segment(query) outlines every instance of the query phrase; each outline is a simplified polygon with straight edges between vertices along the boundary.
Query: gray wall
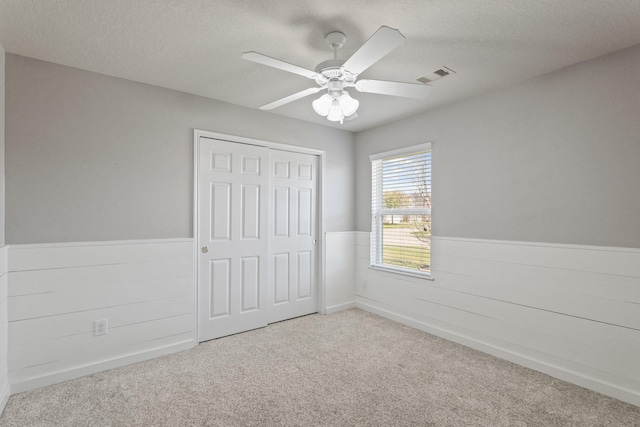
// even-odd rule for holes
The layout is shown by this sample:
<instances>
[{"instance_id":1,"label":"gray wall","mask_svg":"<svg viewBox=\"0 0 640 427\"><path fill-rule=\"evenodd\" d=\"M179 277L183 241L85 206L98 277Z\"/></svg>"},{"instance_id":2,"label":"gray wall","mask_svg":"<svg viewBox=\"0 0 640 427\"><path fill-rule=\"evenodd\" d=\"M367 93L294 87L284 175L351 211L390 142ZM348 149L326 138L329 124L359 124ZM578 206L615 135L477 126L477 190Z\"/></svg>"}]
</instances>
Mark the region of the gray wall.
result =
<instances>
[{"instance_id":1,"label":"gray wall","mask_svg":"<svg viewBox=\"0 0 640 427\"><path fill-rule=\"evenodd\" d=\"M193 171L193 132L194 128L326 150L327 188L331 202L326 205L326 231L345 231L354 229L354 137L351 133L282 117L197 96L10 54L6 56L6 202L7 244L185 237L192 237Z\"/></svg>"},{"instance_id":2,"label":"gray wall","mask_svg":"<svg viewBox=\"0 0 640 427\"><path fill-rule=\"evenodd\" d=\"M370 168L368 154L432 140L433 144L433 232L436 236L632 247L640 247L640 45L563 69L501 90L367 131L356 135L356 230L370 230Z\"/></svg>"},{"instance_id":3,"label":"gray wall","mask_svg":"<svg viewBox=\"0 0 640 427\"><path fill-rule=\"evenodd\" d=\"M1 260L0 269L0 414L2 413L3 407L1 402L5 396L5 390L8 394L8 320L7 278L6 265L7 249L5 248L0 251ZM4 214L5 210L4 191L4 133L5 99L5 52L0 45L0 249L4 244Z\"/></svg>"},{"instance_id":4,"label":"gray wall","mask_svg":"<svg viewBox=\"0 0 640 427\"><path fill-rule=\"evenodd\" d=\"M4 245L5 241L5 53L4 49L0 46L0 247Z\"/></svg>"}]
</instances>

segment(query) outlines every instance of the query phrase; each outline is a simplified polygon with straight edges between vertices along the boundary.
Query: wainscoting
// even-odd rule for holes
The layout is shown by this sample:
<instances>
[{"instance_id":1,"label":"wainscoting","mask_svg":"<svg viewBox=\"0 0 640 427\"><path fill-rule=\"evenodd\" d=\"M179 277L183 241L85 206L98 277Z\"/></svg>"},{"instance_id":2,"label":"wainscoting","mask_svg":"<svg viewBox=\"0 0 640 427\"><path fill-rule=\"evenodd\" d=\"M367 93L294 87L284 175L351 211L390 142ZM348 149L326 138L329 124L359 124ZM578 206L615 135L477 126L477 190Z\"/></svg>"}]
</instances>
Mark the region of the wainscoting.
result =
<instances>
[{"instance_id":1,"label":"wainscoting","mask_svg":"<svg viewBox=\"0 0 640 427\"><path fill-rule=\"evenodd\" d=\"M355 277L355 246L356 232L327 232L325 235L325 245L324 276L326 285L325 292L325 313L330 314L342 310L355 307L355 289L354 285Z\"/></svg>"},{"instance_id":2,"label":"wainscoting","mask_svg":"<svg viewBox=\"0 0 640 427\"><path fill-rule=\"evenodd\" d=\"M640 250L631 249L451 238L433 238L432 246L433 282L369 269L369 233L358 232L356 236L356 303L358 307L582 386L636 405L640 405L640 275Z\"/></svg>"},{"instance_id":3,"label":"wainscoting","mask_svg":"<svg viewBox=\"0 0 640 427\"><path fill-rule=\"evenodd\" d=\"M640 405L640 364L636 363L640 348L640 250L630 249L434 237L432 252L434 281L369 269L369 232L326 233L324 245L325 311L329 313L355 306L636 405ZM168 240L28 245L13 245L8 249L0 248L0 391L15 393L192 347L194 343L193 242L190 238ZM108 319L108 335L94 336L94 320ZM2 363L7 354L7 322L1 319L8 308L8 379Z\"/></svg>"},{"instance_id":4,"label":"wainscoting","mask_svg":"<svg viewBox=\"0 0 640 427\"><path fill-rule=\"evenodd\" d=\"M0 414L1 414L10 396L10 388L8 378L8 339L7 286L7 247L3 245L0 249Z\"/></svg>"},{"instance_id":5,"label":"wainscoting","mask_svg":"<svg viewBox=\"0 0 640 427\"><path fill-rule=\"evenodd\" d=\"M10 245L8 257L8 324L9 340L8 364L11 392L15 393L189 348L194 347L194 268L192 239L154 240L56 244ZM108 319L108 334L98 336L94 335L94 320Z\"/></svg>"}]
</instances>

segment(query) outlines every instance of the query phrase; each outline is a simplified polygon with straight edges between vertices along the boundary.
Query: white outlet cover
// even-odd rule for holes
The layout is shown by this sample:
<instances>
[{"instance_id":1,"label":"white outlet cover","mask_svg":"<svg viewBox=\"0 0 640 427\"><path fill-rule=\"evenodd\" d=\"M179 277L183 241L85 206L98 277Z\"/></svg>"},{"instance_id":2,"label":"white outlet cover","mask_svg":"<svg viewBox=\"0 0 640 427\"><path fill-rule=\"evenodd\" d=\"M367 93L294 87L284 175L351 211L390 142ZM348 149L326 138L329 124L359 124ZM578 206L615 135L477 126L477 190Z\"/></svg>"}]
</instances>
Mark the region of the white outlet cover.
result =
<instances>
[{"instance_id":1,"label":"white outlet cover","mask_svg":"<svg viewBox=\"0 0 640 427\"><path fill-rule=\"evenodd\" d=\"M108 331L108 323L107 319L100 319L94 321L94 335L97 336L102 335L106 335Z\"/></svg>"}]
</instances>

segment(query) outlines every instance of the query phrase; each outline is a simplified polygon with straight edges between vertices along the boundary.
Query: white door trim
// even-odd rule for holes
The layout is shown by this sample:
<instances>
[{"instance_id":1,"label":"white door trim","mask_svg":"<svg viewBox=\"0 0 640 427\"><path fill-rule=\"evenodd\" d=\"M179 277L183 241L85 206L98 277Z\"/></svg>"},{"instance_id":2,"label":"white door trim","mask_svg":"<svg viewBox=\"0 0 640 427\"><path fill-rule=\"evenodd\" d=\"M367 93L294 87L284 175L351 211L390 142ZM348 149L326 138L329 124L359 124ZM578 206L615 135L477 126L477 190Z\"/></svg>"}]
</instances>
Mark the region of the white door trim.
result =
<instances>
[{"instance_id":1,"label":"white door trim","mask_svg":"<svg viewBox=\"0 0 640 427\"><path fill-rule=\"evenodd\" d=\"M325 254L325 209L324 205L325 183L325 151L321 150L280 143L202 130L194 129L194 178L193 218L193 227L194 279L194 346L199 345L198 334L198 290L199 278L198 257L199 249L198 244L199 228L198 191L199 139L203 137L231 142L247 144L286 151L316 155L319 161L318 192L318 241L317 262L318 267L316 271L318 287L318 310L319 314L325 314L325 302L326 296L324 266Z\"/></svg>"}]
</instances>

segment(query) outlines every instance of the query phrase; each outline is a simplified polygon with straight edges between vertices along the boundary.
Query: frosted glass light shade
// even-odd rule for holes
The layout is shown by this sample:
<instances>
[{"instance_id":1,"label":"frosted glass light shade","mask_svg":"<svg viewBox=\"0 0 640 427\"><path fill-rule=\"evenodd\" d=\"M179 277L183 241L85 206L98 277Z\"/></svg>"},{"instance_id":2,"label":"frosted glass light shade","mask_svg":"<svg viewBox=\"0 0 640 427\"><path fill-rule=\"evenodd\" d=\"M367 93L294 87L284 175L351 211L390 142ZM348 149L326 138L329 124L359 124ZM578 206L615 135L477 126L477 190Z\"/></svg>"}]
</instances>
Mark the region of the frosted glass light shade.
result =
<instances>
[{"instance_id":1,"label":"frosted glass light shade","mask_svg":"<svg viewBox=\"0 0 640 427\"><path fill-rule=\"evenodd\" d=\"M327 118L328 120L342 123L345 118L346 117L354 115L359 106L359 101L351 97L347 91L342 91L338 90L330 91L312 102L312 107L316 113Z\"/></svg>"},{"instance_id":2,"label":"frosted glass light shade","mask_svg":"<svg viewBox=\"0 0 640 427\"><path fill-rule=\"evenodd\" d=\"M333 99L329 94L325 94L312 102L312 107L316 113L322 116L326 116L329 114Z\"/></svg>"},{"instance_id":3,"label":"frosted glass light shade","mask_svg":"<svg viewBox=\"0 0 640 427\"><path fill-rule=\"evenodd\" d=\"M355 113L359 106L359 101L351 97L345 90L338 99L341 108L344 116L350 116Z\"/></svg>"},{"instance_id":4,"label":"frosted glass light shade","mask_svg":"<svg viewBox=\"0 0 640 427\"><path fill-rule=\"evenodd\" d=\"M342 121L345 117L338 101L338 100L334 99L331 104L327 117L328 121Z\"/></svg>"}]
</instances>

